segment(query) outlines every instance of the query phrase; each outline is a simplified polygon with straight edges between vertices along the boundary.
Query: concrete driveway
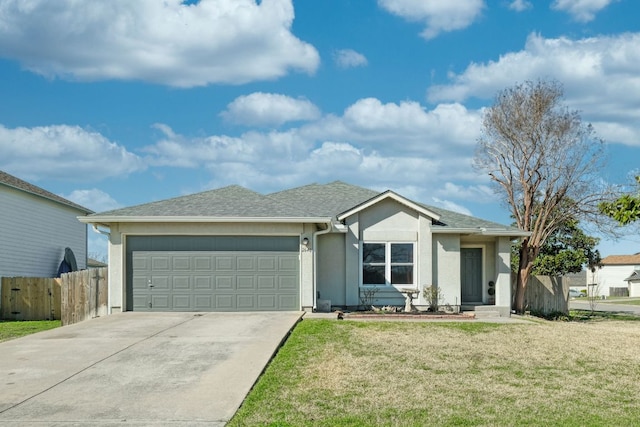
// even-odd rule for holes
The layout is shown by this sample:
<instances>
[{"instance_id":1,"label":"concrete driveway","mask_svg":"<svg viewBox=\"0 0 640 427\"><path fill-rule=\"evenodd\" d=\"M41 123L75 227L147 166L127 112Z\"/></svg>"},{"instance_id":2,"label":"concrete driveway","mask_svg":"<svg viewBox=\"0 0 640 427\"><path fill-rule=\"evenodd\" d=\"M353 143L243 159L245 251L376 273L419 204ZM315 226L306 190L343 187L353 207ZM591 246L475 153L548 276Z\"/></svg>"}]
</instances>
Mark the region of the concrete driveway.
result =
<instances>
[{"instance_id":1,"label":"concrete driveway","mask_svg":"<svg viewBox=\"0 0 640 427\"><path fill-rule=\"evenodd\" d=\"M296 312L241 313L130 313L112 315L0 343L0 425L45 425L49 426L88 425L121 425L125 423L140 425L224 425L234 414L280 344L303 314Z\"/></svg>"}]
</instances>

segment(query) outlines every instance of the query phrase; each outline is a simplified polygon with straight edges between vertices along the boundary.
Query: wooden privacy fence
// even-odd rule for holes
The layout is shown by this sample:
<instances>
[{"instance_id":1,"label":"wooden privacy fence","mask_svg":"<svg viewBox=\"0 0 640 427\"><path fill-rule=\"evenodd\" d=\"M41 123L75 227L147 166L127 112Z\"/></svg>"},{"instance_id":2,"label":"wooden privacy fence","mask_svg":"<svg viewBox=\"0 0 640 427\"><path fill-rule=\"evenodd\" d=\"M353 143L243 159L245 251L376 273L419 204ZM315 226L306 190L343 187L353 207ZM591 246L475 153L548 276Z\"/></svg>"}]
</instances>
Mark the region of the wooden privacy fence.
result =
<instances>
[{"instance_id":1,"label":"wooden privacy fence","mask_svg":"<svg viewBox=\"0 0 640 427\"><path fill-rule=\"evenodd\" d=\"M61 275L62 286L61 287L61 320L63 326L106 315L108 314L107 303L108 293L107 289L108 277L108 267L84 270L78 272L66 273Z\"/></svg>"},{"instance_id":2,"label":"wooden privacy fence","mask_svg":"<svg viewBox=\"0 0 640 427\"><path fill-rule=\"evenodd\" d=\"M107 295L108 269L106 268L91 269L62 274L61 278L28 278L22 277L2 278L0 289L0 319L7 320L61 320L63 326L101 316L107 315Z\"/></svg>"},{"instance_id":3,"label":"wooden privacy fence","mask_svg":"<svg viewBox=\"0 0 640 427\"><path fill-rule=\"evenodd\" d=\"M525 299L528 310L546 315L557 313L569 314L568 295L569 291L569 287L568 283L564 285L561 277L540 276L531 276L525 294Z\"/></svg>"},{"instance_id":4,"label":"wooden privacy fence","mask_svg":"<svg viewBox=\"0 0 640 427\"><path fill-rule=\"evenodd\" d=\"M61 320L61 280L56 278L3 277L1 281L0 290L0 319L5 320Z\"/></svg>"}]
</instances>

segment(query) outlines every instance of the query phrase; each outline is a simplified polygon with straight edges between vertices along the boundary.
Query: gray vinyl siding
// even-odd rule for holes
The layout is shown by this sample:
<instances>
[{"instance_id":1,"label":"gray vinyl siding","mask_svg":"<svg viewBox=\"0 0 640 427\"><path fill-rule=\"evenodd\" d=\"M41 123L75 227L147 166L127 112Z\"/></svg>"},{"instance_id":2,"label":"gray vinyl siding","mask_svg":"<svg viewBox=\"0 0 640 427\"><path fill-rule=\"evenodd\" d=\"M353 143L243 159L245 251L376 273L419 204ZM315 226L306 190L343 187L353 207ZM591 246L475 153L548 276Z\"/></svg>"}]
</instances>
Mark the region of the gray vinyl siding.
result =
<instances>
[{"instance_id":1,"label":"gray vinyl siding","mask_svg":"<svg viewBox=\"0 0 640 427\"><path fill-rule=\"evenodd\" d=\"M31 277L54 277L63 258L65 246L73 249L79 269L86 269L87 247L87 226L79 222L77 218L82 212L62 204L8 187L0 185L0 277L26 276Z\"/></svg>"}]
</instances>

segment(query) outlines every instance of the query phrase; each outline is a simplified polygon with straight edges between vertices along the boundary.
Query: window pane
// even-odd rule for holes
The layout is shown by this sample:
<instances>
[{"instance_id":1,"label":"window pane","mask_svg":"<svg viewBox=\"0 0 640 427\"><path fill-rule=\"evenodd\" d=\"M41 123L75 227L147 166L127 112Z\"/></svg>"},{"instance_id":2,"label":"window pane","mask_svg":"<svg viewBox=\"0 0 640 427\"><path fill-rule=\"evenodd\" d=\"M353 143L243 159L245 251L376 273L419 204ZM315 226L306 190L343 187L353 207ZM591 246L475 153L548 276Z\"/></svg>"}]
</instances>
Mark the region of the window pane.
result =
<instances>
[{"instance_id":1,"label":"window pane","mask_svg":"<svg viewBox=\"0 0 640 427\"><path fill-rule=\"evenodd\" d=\"M397 285L413 284L413 266L391 266L391 280L392 284Z\"/></svg>"},{"instance_id":2,"label":"window pane","mask_svg":"<svg viewBox=\"0 0 640 427\"><path fill-rule=\"evenodd\" d=\"M401 244L391 244L391 263L413 263L413 244L409 243L405 243Z\"/></svg>"},{"instance_id":3,"label":"window pane","mask_svg":"<svg viewBox=\"0 0 640 427\"><path fill-rule=\"evenodd\" d=\"M385 263L385 243L363 243L363 263Z\"/></svg>"},{"instance_id":4,"label":"window pane","mask_svg":"<svg viewBox=\"0 0 640 427\"><path fill-rule=\"evenodd\" d=\"M385 265L379 266L367 265L363 265L363 284L368 285L375 285L379 284L383 285L386 284L385 277Z\"/></svg>"}]
</instances>

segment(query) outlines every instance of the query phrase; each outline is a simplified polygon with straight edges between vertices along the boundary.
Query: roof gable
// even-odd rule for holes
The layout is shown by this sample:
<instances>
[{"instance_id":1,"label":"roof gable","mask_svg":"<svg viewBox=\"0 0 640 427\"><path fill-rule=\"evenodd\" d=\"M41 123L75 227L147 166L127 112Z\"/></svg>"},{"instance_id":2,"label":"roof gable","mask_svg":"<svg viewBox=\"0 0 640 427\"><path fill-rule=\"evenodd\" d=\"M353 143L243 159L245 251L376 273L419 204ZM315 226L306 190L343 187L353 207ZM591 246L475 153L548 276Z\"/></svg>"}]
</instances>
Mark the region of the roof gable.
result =
<instances>
[{"instance_id":1,"label":"roof gable","mask_svg":"<svg viewBox=\"0 0 640 427\"><path fill-rule=\"evenodd\" d=\"M50 192L27 182L0 170L0 184L27 193L76 209L86 214L93 213L93 211Z\"/></svg>"},{"instance_id":2,"label":"roof gable","mask_svg":"<svg viewBox=\"0 0 640 427\"><path fill-rule=\"evenodd\" d=\"M388 190L368 200L367 200L352 208L339 214L337 218L341 221L352 215L379 203L384 200L391 199L416 211L436 221L439 220L440 216L423 205L418 204L410 200L405 198L390 190Z\"/></svg>"}]
</instances>

